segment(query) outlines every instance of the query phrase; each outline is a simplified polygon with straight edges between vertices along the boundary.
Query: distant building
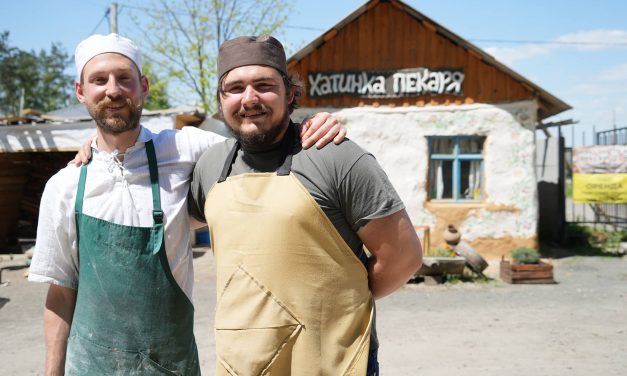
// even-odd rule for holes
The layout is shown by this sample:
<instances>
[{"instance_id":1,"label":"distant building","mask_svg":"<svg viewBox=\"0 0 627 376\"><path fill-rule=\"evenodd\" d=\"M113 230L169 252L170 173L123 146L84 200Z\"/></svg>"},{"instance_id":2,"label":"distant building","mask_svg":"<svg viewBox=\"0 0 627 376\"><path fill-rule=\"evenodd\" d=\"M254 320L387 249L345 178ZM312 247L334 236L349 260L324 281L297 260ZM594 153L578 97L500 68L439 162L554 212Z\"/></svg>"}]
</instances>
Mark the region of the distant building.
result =
<instances>
[{"instance_id":1,"label":"distant building","mask_svg":"<svg viewBox=\"0 0 627 376\"><path fill-rule=\"evenodd\" d=\"M7 123L20 125L8 125L0 126L0 214L0 254L19 251L19 239L32 240L35 234L39 211L39 202L46 182L55 173L73 159L80 146L95 134L96 126L83 105L79 104L45 114L34 114L24 117L7 118ZM154 132L166 129L180 128L184 125L200 123L203 119L193 108L185 108L155 111L143 111L141 123Z\"/></svg>"},{"instance_id":2,"label":"distant building","mask_svg":"<svg viewBox=\"0 0 627 376\"><path fill-rule=\"evenodd\" d=\"M404 201L414 225L428 225L431 230L431 247L442 245L442 233L448 224L455 224L466 239L486 258L497 258L520 246L537 247L538 202L534 168L535 152L534 132L539 121L571 108L567 104L497 61L493 57L399 0L372 0L359 8L289 59L288 68L303 80L305 89L295 116L299 118L321 110L330 111L343 120L349 130L349 136L375 155L388 174Z\"/></svg>"}]
</instances>

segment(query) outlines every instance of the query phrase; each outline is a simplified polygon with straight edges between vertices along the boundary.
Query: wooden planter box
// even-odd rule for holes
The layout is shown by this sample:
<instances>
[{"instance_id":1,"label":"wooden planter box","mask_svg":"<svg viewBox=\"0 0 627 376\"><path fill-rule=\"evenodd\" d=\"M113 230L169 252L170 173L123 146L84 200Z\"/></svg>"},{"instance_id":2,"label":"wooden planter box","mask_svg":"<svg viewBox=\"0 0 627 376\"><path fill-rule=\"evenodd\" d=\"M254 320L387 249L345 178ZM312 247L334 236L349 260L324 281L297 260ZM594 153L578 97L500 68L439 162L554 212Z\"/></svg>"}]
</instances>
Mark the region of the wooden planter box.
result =
<instances>
[{"instance_id":1,"label":"wooden planter box","mask_svg":"<svg viewBox=\"0 0 627 376\"><path fill-rule=\"evenodd\" d=\"M500 278L507 283L516 284L550 284L555 283L553 276L553 265L545 262L540 262L537 264L513 264L508 261L501 261L500 266Z\"/></svg>"}]
</instances>

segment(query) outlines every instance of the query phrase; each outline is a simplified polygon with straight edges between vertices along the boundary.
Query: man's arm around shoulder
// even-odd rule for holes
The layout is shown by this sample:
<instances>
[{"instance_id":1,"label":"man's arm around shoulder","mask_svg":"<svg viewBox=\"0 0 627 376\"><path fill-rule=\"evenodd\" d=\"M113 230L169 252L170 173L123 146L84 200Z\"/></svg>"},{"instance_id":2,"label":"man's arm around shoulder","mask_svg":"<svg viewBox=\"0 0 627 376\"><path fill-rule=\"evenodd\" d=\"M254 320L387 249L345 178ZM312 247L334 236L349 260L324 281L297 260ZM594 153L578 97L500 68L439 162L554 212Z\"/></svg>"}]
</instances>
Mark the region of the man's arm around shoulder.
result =
<instances>
[{"instance_id":1,"label":"man's arm around shoulder","mask_svg":"<svg viewBox=\"0 0 627 376\"><path fill-rule=\"evenodd\" d=\"M366 247L372 254L368 269L370 288L375 299L383 297L391 293L405 284L422 265L422 249L414 228L405 210L401 210L393 214L381 218L373 219L359 229L357 233Z\"/></svg>"},{"instance_id":2,"label":"man's arm around shoulder","mask_svg":"<svg viewBox=\"0 0 627 376\"><path fill-rule=\"evenodd\" d=\"M55 376L64 374L67 344L76 301L76 290L52 284L49 288L46 300L44 312L44 330L46 346L45 376Z\"/></svg>"}]
</instances>

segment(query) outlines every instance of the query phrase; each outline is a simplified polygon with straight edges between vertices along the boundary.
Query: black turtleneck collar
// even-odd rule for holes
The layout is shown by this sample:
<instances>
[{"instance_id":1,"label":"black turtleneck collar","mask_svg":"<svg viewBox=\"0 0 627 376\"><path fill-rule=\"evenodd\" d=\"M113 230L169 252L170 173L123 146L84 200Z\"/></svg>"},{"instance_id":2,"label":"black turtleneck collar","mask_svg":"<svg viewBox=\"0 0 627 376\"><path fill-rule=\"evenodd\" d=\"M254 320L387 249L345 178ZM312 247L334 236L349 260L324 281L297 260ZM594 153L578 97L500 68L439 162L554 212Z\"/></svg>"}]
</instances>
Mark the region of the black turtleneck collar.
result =
<instances>
[{"instance_id":1,"label":"black turtleneck collar","mask_svg":"<svg viewBox=\"0 0 627 376\"><path fill-rule=\"evenodd\" d=\"M273 172L281 165L285 157L285 153L284 149L288 147L288 150L293 151L297 143L299 146L298 129L298 125L290 121L288 128L280 141L272 145L259 147L241 145L240 155L245 163L256 171L265 172ZM287 141L291 145L284 145Z\"/></svg>"}]
</instances>

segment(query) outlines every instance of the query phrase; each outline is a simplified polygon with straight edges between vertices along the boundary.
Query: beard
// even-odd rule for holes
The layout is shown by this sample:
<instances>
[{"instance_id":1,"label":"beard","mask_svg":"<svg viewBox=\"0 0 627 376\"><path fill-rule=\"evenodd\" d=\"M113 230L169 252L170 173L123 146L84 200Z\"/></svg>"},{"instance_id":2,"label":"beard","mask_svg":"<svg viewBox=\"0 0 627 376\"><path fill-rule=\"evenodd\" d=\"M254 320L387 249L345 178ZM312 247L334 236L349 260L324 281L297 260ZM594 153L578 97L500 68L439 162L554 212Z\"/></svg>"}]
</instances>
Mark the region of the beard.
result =
<instances>
[{"instance_id":1,"label":"beard","mask_svg":"<svg viewBox=\"0 0 627 376\"><path fill-rule=\"evenodd\" d=\"M143 107L143 103L135 104L131 98L125 98L113 101L106 96L103 100L96 104L86 106L89 113L96 123L96 124L103 132L111 134L117 134L132 130L138 127ZM107 114L106 108L111 106L119 107L124 106L128 111L128 115L120 113Z\"/></svg>"},{"instance_id":2,"label":"beard","mask_svg":"<svg viewBox=\"0 0 627 376\"><path fill-rule=\"evenodd\" d=\"M231 130L235 138L240 142L243 147L248 148L262 149L276 144L278 136L286 129L286 126L289 122L290 115L285 106L285 112L278 123L272 124L268 129L244 132L240 128L234 127L229 127ZM267 116L271 116L273 111L263 104L258 103L248 111L260 111L267 114ZM241 109L239 111L233 114L234 119L242 121L245 111Z\"/></svg>"}]
</instances>

